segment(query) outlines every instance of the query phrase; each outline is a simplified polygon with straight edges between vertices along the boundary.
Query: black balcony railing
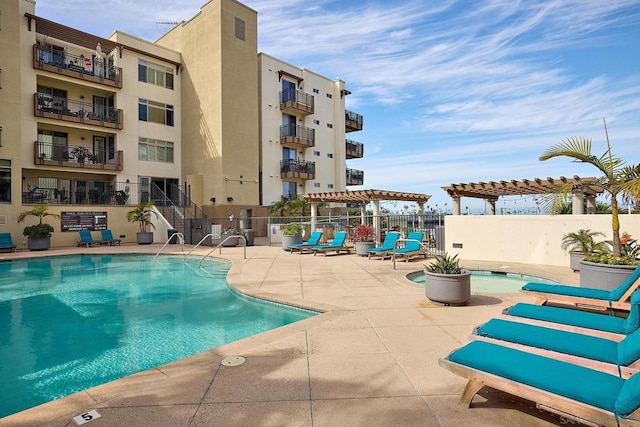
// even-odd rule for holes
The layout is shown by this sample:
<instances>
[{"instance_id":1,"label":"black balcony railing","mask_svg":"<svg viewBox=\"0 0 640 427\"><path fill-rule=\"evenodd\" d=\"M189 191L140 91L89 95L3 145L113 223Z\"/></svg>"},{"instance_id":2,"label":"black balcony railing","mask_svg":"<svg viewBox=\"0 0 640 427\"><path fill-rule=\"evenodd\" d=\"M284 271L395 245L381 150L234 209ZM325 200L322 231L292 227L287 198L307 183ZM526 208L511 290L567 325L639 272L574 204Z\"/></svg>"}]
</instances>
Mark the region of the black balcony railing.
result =
<instances>
[{"instance_id":1,"label":"black balcony railing","mask_svg":"<svg viewBox=\"0 0 640 427\"><path fill-rule=\"evenodd\" d=\"M89 124L106 127L119 129L123 128L122 124L123 120L122 114L122 110L107 107L103 105L90 103L78 100L51 96L46 94L36 93L34 96L34 114L40 117L51 118L66 121Z\"/></svg>"},{"instance_id":2,"label":"black balcony railing","mask_svg":"<svg viewBox=\"0 0 640 427\"><path fill-rule=\"evenodd\" d=\"M282 160L280 166L281 176L288 177L297 177L305 179L311 179L315 178L315 162L306 161L302 160Z\"/></svg>"},{"instance_id":3,"label":"black balcony railing","mask_svg":"<svg viewBox=\"0 0 640 427\"><path fill-rule=\"evenodd\" d=\"M354 131L358 131L363 129L363 116L354 112L345 109L345 119L346 131L349 132Z\"/></svg>"},{"instance_id":4,"label":"black balcony railing","mask_svg":"<svg viewBox=\"0 0 640 427\"><path fill-rule=\"evenodd\" d=\"M313 114L314 110L314 96L302 91L294 89L284 90L280 92L280 98L281 110L285 111L290 110L306 114Z\"/></svg>"},{"instance_id":5,"label":"black balcony railing","mask_svg":"<svg viewBox=\"0 0 640 427\"><path fill-rule=\"evenodd\" d=\"M34 163L37 165L56 166L76 168L115 170L121 171L123 168L123 152L108 148L103 149L91 148L84 146L71 145L62 143L34 141Z\"/></svg>"},{"instance_id":6,"label":"black balcony railing","mask_svg":"<svg viewBox=\"0 0 640 427\"><path fill-rule=\"evenodd\" d=\"M346 154L347 158L362 158L364 154L364 147L362 143L348 139L346 139Z\"/></svg>"},{"instance_id":7,"label":"black balcony railing","mask_svg":"<svg viewBox=\"0 0 640 427\"><path fill-rule=\"evenodd\" d=\"M83 180L55 177L27 177L23 180L22 197L23 203L69 205L134 205L139 202L138 197L134 197L138 192L139 184L135 183L95 180Z\"/></svg>"},{"instance_id":8,"label":"black balcony railing","mask_svg":"<svg viewBox=\"0 0 640 427\"><path fill-rule=\"evenodd\" d=\"M282 125L280 131L281 143L286 143L302 145L306 147L311 147L315 146L315 129L293 124L285 124L287 125Z\"/></svg>"},{"instance_id":9,"label":"black balcony railing","mask_svg":"<svg viewBox=\"0 0 640 427\"><path fill-rule=\"evenodd\" d=\"M108 60L104 57L98 60L94 55L89 56L69 54L65 49L56 46L35 44L33 52L33 66L35 68L110 86L118 88L122 88L122 69L114 65L112 61Z\"/></svg>"}]
</instances>

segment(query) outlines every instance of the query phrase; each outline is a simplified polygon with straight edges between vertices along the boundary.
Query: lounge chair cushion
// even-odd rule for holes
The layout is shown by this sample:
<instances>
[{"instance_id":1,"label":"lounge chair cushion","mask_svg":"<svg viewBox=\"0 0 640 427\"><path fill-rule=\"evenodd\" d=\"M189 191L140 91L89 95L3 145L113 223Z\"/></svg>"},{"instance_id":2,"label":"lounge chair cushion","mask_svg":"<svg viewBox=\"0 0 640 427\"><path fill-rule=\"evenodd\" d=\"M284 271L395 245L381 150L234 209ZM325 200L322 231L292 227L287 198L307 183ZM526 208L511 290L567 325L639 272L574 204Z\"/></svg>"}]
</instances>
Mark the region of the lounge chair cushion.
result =
<instances>
[{"instance_id":1,"label":"lounge chair cushion","mask_svg":"<svg viewBox=\"0 0 640 427\"><path fill-rule=\"evenodd\" d=\"M640 279L640 265L634 271L621 285L614 289L610 291L610 297L612 301L616 301L620 300L623 296L636 281Z\"/></svg>"},{"instance_id":2,"label":"lounge chair cushion","mask_svg":"<svg viewBox=\"0 0 640 427\"><path fill-rule=\"evenodd\" d=\"M626 336L623 340L618 343L618 363L623 366L627 366L636 361L640 358L640 330L638 330Z\"/></svg>"},{"instance_id":3,"label":"lounge chair cushion","mask_svg":"<svg viewBox=\"0 0 640 427\"><path fill-rule=\"evenodd\" d=\"M606 339L582 334L516 322L511 322L500 319L492 319L478 328L477 335L549 350L614 364L618 364L618 342Z\"/></svg>"},{"instance_id":4,"label":"lounge chair cushion","mask_svg":"<svg viewBox=\"0 0 640 427\"><path fill-rule=\"evenodd\" d=\"M615 403L615 409L619 414L626 415L633 412L640 407L640 374L636 374L627 379L619 393Z\"/></svg>"},{"instance_id":5,"label":"lounge chair cushion","mask_svg":"<svg viewBox=\"0 0 640 427\"><path fill-rule=\"evenodd\" d=\"M474 341L448 355L450 361L486 372L569 398L613 412L616 407L616 398L625 384L625 380L616 376L569 363L481 341ZM631 405L626 404L627 397L624 402L620 402L619 406L627 412L619 411L623 416L633 411L627 411Z\"/></svg>"},{"instance_id":6,"label":"lounge chair cushion","mask_svg":"<svg viewBox=\"0 0 640 427\"><path fill-rule=\"evenodd\" d=\"M632 295L630 302L631 302L631 307L627 318L625 324L625 333L629 334L640 328L640 292L634 292Z\"/></svg>"},{"instance_id":7,"label":"lounge chair cushion","mask_svg":"<svg viewBox=\"0 0 640 427\"><path fill-rule=\"evenodd\" d=\"M525 318L541 320L556 323L621 334L630 333L637 329L637 321L635 329L631 330L632 325L627 325L627 321L623 318L610 315L586 312L578 310L548 306L541 306L533 304L522 303L518 303L505 311L505 314Z\"/></svg>"},{"instance_id":8,"label":"lounge chair cushion","mask_svg":"<svg viewBox=\"0 0 640 427\"><path fill-rule=\"evenodd\" d=\"M548 293L569 296L589 298L603 300L609 300L613 291L589 288L583 288L574 286L562 285L556 285L532 282L524 285L521 289L528 291Z\"/></svg>"}]
</instances>

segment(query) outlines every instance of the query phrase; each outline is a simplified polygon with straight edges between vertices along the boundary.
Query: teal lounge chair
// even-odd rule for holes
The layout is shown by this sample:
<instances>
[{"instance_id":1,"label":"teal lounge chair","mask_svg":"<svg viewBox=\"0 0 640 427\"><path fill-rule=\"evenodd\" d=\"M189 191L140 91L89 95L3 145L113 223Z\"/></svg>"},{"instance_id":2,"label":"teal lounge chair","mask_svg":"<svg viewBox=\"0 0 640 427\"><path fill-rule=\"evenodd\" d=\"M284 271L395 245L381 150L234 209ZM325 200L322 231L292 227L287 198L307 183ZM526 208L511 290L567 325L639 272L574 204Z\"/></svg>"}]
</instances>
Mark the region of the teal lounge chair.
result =
<instances>
[{"instance_id":1,"label":"teal lounge chair","mask_svg":"<svg viewBox=\"0 0 640 427\"><path fill-rule=\"evenodd\" d=\"M329 244L325 245L320 245L312 246L311 249L314 253L314 257L317 253L321 253L325 255L330 252L334 252L334 251L338 254L342 252L350 253L352 248L345 246L345 242L347 235L346 231L340 231L335 234L333 241Z\"/></svg>"},{"instance_id":2,"label":"teal lounge chair","mask_svg":"<svg viewBox=\"0 0 640 427\"><path fill-rule=\"evenodd\" d=\"M102 239L100 243L105 244L110 246L115 245L120 245L121 241L122 240L118 238L114 238L111 230L107 229L103 230L101 230L101 235Z\"/></svg>"},{"instance_id":3,"label":"teal lounge chair","mask_svg":"<svg viewBox=\"0 0 640 427\"><path fill-rule=\"evenodd\" d=\"M319 243L323 233L322 231L315 231L311 233L309 238L306 242L293 244L288 245L291 253L297 251L301 253L305 250L310 250L312 246L317 246Z\"/></svg>"},{"instance_id":4,"label":"teal lounge chair","mask_svg":"<svg viewBox=\"0 0 640 427\"><path fill-rule=\"evenodd\" d=\"M617 376L569 363L486 342L474 341L450 353L448 357L439 360L439 365L453 373L468 380L459 402L469 407L475 395L485 386L491 387L535 402L537 407L559 415L569 422L577 421L587 424L609 426L625 426L640 425L640 374L636 374L626 380Z\"/></svg>"},{"instance_id":5,"label":"teal lounge chair","mask_svg":"<svg viewBox=\"0 0 640 427\"><path fill-rule=\"evenodd\" d=\"M400 237L400 232L388 232L385 236L385 238L381 246L372 248L367 251L368 256L369 260L372 257L380 257L383 259L388 256L390 256L391 251L393 251L395 243Z\"/></svg>"},{"instance_id":6,"label":"teal lounge chair","mask_svg":"<svg viewBox=\"0 0 640 427\"><path fill-rule=\"evenodd\" d=\"M0 233L0 251L5 251L16 252L16 246L13 244L11 235L10 233L2 232L4 233Z\"/></svg>"},{"instance_id":7,"label":"teal lounge chair","mask_svg":"<svg viewBox=\"0 0 640 427\"><path fill-rule=\"evenodd\" d=\"M475 329L471 339L487 340L518 348L526 348L529 352L542 354L550 357L585 365L601 370L616 373L620 372L624 377L637 372L640 366L640 330L633 332L620 341L539 326L494 318Z\"/></svg>"},{"instance_id":8,"label":"teal lounge chair","mask_svg":"<svg viewBox=\"0 0 640 427\"><path fill-rule=\"evenodd\" d=\"M636 331L640 326L640 292L636 292L632 295L630 312L626 318L616 316L609 314L588 312L566 308L547 306L542 306L524 303L518 303L513 306L503 310L503 319L508 320L513 320L527 323L532 320L534 324L553 328L571 330L582 333L605 336L599 332L614 334L626 335Z\"/></svg>"},{"instance_id":9,"label":"teal lounge chair","mask_svg":"<svg viewBox=\"0 0 640 427\"><path fill-rule=\"evenodd\" d=\"M633 293L640 285L640 265L634 271L632 275L619 286L611 291L607 290L591 288L586 288L563 285L556 285L537 283L528 283L521 288L524 293L532 295L536 297L536 304L543 305L549 302L554 302L562 304L579 305L583 305L603 309L615 309L630 310L630 305L629 301Z\"/></svg>"},{"instance_id":10,"label":"teal lounge chair","mask_svg":"<svg viewBox=\"0 0 640 427\"><path fill-rule=\"evenodd\" d=\"M410 232L407 237L407 241L405 247L393 250L392 255L397 259L404 259L408 262L411 258L416 257L423 256L426 260L428 253L428 249L422 245L422 242L424 234L421 232Z\"/></svg>"},{"instance_id":11,"label":"teal lounge chair","mask_svg":"<svg viewBox=\"0 0 640 427\"><path fill-rule=\"evenodd\" d=\"M80 241L77 242L78 247L84 245L87 247L94 246L98 246L102 243L98 240L94 240L91 234L91 231L87 230L81 230L80 232L79 230L80 237Z\"/></svg>"}]
</instances>

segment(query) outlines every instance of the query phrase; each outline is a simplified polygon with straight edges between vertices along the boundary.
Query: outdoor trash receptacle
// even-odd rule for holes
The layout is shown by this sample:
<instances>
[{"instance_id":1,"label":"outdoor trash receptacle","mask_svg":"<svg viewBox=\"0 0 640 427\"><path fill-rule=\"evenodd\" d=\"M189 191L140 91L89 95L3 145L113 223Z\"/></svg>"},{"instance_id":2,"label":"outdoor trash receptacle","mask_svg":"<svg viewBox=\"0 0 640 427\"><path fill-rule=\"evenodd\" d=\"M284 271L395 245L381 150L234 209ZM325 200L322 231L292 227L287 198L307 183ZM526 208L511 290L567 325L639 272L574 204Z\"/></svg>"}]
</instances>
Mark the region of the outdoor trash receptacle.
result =
<instances>
[{"instance_id":1,"label":"outdoor trash receptacle","mask_svg":"<svg viewBox=\"0 0 640 427\"><path fill-rule=\"evenodd\" d=\"M167 230L168 236L166 237L170 238L169 243L170 244L177 244L178 242L178 235L173 235L179 231L175 229L169 229Z\"/></svg>"},{"instance_id":2,"label":"outdoor trash receptacle","mask_svg":"<svg viewBox=\"0 0 640 427\"><path fill-rule=\"evenodd\" d=\"M245 230L244 231L244 236L246 240L246 245L249 246L253 246L254 244L255 234L255 230L253 229L247 229Z\"/></svg>"}]
</instances>

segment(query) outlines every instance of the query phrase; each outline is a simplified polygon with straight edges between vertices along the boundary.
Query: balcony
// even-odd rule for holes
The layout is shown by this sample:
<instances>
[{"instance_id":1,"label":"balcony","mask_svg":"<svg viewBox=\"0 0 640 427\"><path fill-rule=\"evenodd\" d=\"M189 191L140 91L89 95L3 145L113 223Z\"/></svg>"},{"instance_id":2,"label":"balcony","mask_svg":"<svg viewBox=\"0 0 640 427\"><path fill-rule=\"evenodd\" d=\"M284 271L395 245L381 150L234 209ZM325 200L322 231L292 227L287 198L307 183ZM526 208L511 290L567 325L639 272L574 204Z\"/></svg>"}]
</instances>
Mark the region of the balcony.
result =
<instances>
[{"instance_id":1,"label":"balcony","mask_svg":"<svg viewBox=\"0 0 640 427\"><path fill-rule=\"evenodd\" d=\"M364 147L362 143L348 139L346 139L346 159L362 158L364 154Z\"/></svg>"},{"instance_id":2,"label":"balcony","mask_svg":"<svg viewBox=\"0 0 640 427\"><path fill-rule=\"evenodd\" d=\"M75 55L67 53L63 50L57 49L50 46L44 46L36 44L33 47L33 68L58 74L86 81L120 89L122 86L122 68L114 66L105 67L98 63L93 66L93 58L82 55Z\"/></svg>"},{"instance_id":3,"label":"balcony","mask_svg":"<svg viewBox=\"0 0 640 427\"><path fill-rule=\"evenodd\" d=\"M97 150L93 150L87 147L47 142L34 141L34 163L38 165L88 169L106 170L119 171L123 170L123 151Z\"/></svg>"},{"instance_id":4,"label":"balcony","mask_svg":"<svg viewBox=\"0 0 640 427\"><path fill-rule=\"evenodd\" d=\"M314 113L314 96L301 91L292 89L293 90L285 90L280 92L280 110L286 113L295 114L309 115Z\"/></svg>"},{"instance_id":5,"label":"balcony","mask_svg":"<svg viewBox=\"0 0 640 427\"><path fill-rule=\"evenodd\" d=\"M302 160L282 160L280 167L281 174L281 178L299 178L308 180L309 179L315 179L315 162L306 161Z\"/></svg>"},{"instance_id":6,"label":"balcony","mask_svg":"<svg viewBox=\"0 0 640 427\"><path fill-rule=\"evenodd\" d=\"M361 131L363 128L363 116L352 111L346 110L345 113L345 132Z\"/></svg>"},{"instance_id":7,"label":"balcony","mask_svg":"<svg viewBox=\"0 0 640 427\"><path fill-rule=\"evenodd\" d=\"M364 172L360 170L353 169L347 168L346 171L346 185L363 185L364 183Z\"/></svg>"},{"instance_id":8,"label":"balcony","mask_svg":"<svg viewBox=\"0 0 640 427\"><path fill-rule=\"evenodd\" d=\"M293 124L282 125L280 131L280 140L281 144L292 144L301 146L305 148L315 147L315 129L310 128Z\"/></svg>"},{"instance_id":9,"label":"balcony","mask_svg":"<svg viewBox=\"0 0 640 427\"><path fill-rule=\"evenodd\" d=\"M34 115L38 117L54 119L68 122L79 123L103 127L113 129L123 129L123 114L122 110L105 107L104 105L93 104L81 101L64 98L55 97L37 92L34 96Z\"/></svg>"},{"instance_id":10,"label":"balcony","mask_svg":"<svg viewBox=\"0 0 640 427\"><path fill-rule=\"evenodd\" d=\"M22 202L26 204L79 205L134 205L138 203L138 198L133 196L139 194L139 184L135 183L94 180L81 180L59 177L48 177L30 177L23 179Z\"/></svg>"}]
</instances>

